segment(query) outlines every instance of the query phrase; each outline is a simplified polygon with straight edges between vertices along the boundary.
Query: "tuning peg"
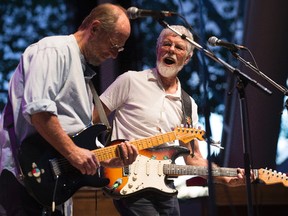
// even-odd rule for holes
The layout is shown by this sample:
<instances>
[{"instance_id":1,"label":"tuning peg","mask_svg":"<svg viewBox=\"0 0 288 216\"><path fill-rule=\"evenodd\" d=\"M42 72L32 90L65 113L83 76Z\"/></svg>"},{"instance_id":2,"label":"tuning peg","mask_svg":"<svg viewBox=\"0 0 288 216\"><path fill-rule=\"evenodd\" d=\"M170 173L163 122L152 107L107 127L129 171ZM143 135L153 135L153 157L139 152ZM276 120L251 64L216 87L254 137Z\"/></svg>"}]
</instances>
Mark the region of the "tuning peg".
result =
<instances>
[{"instance_id":1,"label":"tuning peg","mask_svg":"<svg viewBox=\"0 0 288 216\"><path fill-rule=\"evenodd\" d=\"M213 146L214 146L220 149L224 149L225 148L221 146L221 142L219 141L214 141L211 137L210 139L210 145Z\"/></svg>"},{"instance_id":2,"label":"tuning peg","mask_svg":"<svg viewBox=\"0 0 288 216\"><path fill-rule=\"evenodd\" d=\"M222 150L223 149L225 148L223 147L219 144L212 144L210 145L218 148Z\"/></svg>"}]
</instances>

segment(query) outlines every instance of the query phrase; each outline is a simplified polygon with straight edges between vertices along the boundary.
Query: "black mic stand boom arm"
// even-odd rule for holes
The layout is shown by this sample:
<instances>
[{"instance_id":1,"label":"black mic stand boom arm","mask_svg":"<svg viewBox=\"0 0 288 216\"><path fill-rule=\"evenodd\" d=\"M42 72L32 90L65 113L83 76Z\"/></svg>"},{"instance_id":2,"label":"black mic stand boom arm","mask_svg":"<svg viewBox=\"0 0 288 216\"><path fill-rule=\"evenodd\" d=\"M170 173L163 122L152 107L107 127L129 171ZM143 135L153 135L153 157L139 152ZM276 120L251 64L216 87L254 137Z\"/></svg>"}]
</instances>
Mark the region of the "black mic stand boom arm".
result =
<instances>
[{"instance_id":1,"label":"black mic stand boom arm","mask_svg":"<svg viewBox=\"0 0 288 216\"><path fill-rule=\"evenodd\" d=\"M235 52L231 52L233 56L244 64L257 74L263 78L271 84L281 92L284 94L282 95L288 96L288 90L284 87L280 85L273 80L262 72L256 67L249 62L243 59L239 54ZM285 106L288 111L288 100L287 98L285 105Z\"/></svg>"}]
</instances>

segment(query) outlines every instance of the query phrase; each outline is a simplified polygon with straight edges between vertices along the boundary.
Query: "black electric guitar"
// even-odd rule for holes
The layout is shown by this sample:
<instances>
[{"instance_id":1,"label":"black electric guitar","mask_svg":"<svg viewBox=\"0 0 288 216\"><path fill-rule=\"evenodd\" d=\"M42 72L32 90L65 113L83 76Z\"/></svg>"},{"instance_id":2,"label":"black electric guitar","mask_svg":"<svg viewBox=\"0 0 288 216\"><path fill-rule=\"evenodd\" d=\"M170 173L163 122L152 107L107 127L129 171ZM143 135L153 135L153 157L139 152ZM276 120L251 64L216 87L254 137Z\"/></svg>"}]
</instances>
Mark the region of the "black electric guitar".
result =
<instances>
[{"instance_id":1,"label":"black electric guitar","mask_svg":"<svg viewBox=\"0 0 288 216\"><path fill-rule=\"evenodd\" d=\"M102 189L103 191L111 197L116 198L126 197L138 193L149 190L169 195L173 195L177 194L177 190L170 187L167 181L168 177L176 177L182 175L187 175L208 176L208 167L203 167L187 165L178 165L174 164L175 159L180 155L190 153L186 148L176 146L174 147L167 147L141 150L134 163L123 168L104 168L104 176L110 179L110 183ZM261 180L267 184L272 184L281 183L288 187L288 177L284 174L275 171L264 169L253 169L252 171L254 174L255 178ZM236 168L224 168L220 167L218 168L213 168L212 173L213 176L225 176L236 177L238 173Z\"/></svg>"},{"instance_id":2,"label":"black electric guitar","mask_svg":"<svg viewBox=\"0 0 288 216\"><path fill-rule=\"evenodd\" d=\"M80 171L74 167L61 155L43 138L38 133L23 141L20 147L19 160L22 172L24 184L28 190L37 201L43 205L49 207L61 204L67 200L80 188L84 186L97 187L103 187L109 184L109 179L100 177L99 175L89 176L91 175L82 175ZM117 145L123 140L113 141L110 146L103 148L97 149L95 142L98 135L107 129L105 125L99 124L87 128L73 137L72 138L77 146L90 150L94 153L100 162L121 156ZM174 131L163 134L159 134L152 137L130 141L130 143L135 145L138 150L154 147L162 144L166 142L170 142L176 140L180 140L185 143L186 143L196 138L203 141L205 132L201 130L193 128L186 128L176 127Z\"/></svg>"}]
</instances>

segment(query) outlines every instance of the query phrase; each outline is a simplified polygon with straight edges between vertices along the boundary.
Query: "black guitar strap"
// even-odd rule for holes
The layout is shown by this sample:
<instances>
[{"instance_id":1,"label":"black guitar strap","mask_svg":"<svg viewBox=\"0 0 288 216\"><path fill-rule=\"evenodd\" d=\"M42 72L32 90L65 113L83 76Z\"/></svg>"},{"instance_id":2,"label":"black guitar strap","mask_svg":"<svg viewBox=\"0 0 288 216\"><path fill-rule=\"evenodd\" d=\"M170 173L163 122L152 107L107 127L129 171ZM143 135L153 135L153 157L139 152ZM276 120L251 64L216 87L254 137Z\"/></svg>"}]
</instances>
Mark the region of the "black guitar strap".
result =
<instances>
[{"instance_id":1,"label":"black guitar strap","mask_svg":"<svg viewBox=\"0 0 288 216\"><path fill-rule=\"evenodd\" d=\"M6 129L8 131L10 140L11 149L15 164L16 168L17 176L17 179L21 173L20 164L18 160L18 153L20 144L19 143L18 139L16 138L14 126L14 119L12 107L9 96L8 95L8 100L7 104L5 108L4 115L4 129Z\"/></svg>"},{"instance_id":2,"label":"black guitar strap","mask_svg":"<svg viewBox=\"0 0 288 216\"><path fill-rule=\"evenodd\" d=\"M181 92L182 104L183 115L182 124L187 125L193 125L192 118L192 106L190 97L182 88Z\"/></svg>"},{"instance_id":3,"label":"black guitar strap","mask_svg":"<svg viewBox=\"0 0 288 216\"><path fill-rule=\"evenodd\" d=\"M182 124L188 126L193 126L192 115L192 106L190 97L182 88L181 90L182 105L183 115ZM190 143L192 151L191 156L194 157L194 141L193 139Z\"/></svg>"}]
</instances>

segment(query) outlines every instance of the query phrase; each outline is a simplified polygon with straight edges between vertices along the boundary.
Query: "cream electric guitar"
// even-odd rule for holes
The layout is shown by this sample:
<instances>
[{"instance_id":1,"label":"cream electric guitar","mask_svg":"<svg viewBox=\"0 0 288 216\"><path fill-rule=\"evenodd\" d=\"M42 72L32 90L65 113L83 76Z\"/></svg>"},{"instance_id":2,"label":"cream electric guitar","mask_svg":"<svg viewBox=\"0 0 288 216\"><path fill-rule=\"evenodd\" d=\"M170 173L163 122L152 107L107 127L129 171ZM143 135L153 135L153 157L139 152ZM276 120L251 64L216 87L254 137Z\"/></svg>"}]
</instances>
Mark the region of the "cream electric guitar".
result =
<instances>
[{"instance_id":1,"label":"cream electric guitar","mask_svg":"<svg viewBox=\"0 0 288 216\"><path fill-rule=\"evenodd\" d=\"M177 165L173 163L178 156L184 154L189 154L189 150L183 147L176 146L174 147L168 147L142 150L134 162L134 163L123 168L105 168L104 173L105 177L110 179L110 184L103 188L104 192L112 197L119 198L128 196L148 190L152 190L169 195L173 195L177 194L177 190L170 187L167 183L167 177L175 177L183 175L189 175L208 176L208 171L207 167L203 167L187 165ZM264 169L253 169L252 171L254 174L255 178L261 180L267 184L272 184L281 183L288 187L288 177L284 174L275 171ZM211 171L213 176L225 176L236 177L238 173L236 168L221 168L215 168Z\"/></svg>"}]
</instances>

